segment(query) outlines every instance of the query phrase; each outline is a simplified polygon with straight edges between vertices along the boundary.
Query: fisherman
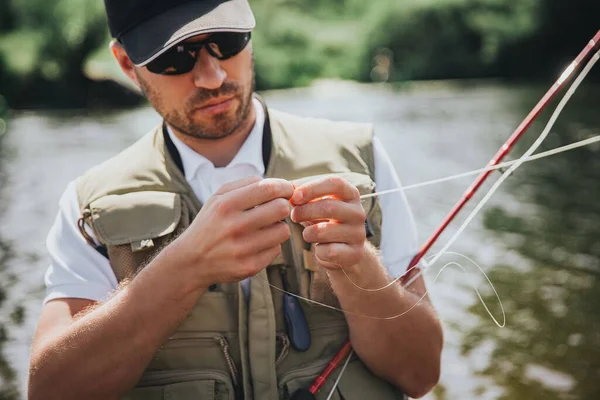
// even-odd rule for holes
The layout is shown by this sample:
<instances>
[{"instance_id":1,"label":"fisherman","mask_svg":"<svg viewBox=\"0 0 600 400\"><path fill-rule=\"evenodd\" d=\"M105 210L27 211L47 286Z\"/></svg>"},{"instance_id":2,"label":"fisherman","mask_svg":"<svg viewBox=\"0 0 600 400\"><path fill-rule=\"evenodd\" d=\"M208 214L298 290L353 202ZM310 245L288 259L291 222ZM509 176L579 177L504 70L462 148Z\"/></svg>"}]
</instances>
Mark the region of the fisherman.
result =
<instances>
[{"instance_id":1,"label":"fisherman","mask_svg":"<svg viewBox=\"0 0 600 400\"><path fill-rule=\"evenodd\" d=\"M52 262L46 274L47 295L32 346L29 385L29 399L287 399L314 380L349 337L354 351L332 398L381 400L423 396L438 382L443 339L441 325L427 297L402 318L384 319L410 309L426 293L422 277L407 288L396 282L385 290L375 291L404 274L417 249L411 213L402 193L360 201L360 195L399 187L399 181L386 152L369 125L297 117L267 107L255 93L251 33L256 23L247 0L166 1L134 0L104 0L112 38L110 49L123 72L139 87L164 122L127 149L70 182L60 200L58 215L46 239ZM329 378L316 398L325 399L334 386ZM283 288L308 302L282 292Z\"/></svg>"}]
</instances>

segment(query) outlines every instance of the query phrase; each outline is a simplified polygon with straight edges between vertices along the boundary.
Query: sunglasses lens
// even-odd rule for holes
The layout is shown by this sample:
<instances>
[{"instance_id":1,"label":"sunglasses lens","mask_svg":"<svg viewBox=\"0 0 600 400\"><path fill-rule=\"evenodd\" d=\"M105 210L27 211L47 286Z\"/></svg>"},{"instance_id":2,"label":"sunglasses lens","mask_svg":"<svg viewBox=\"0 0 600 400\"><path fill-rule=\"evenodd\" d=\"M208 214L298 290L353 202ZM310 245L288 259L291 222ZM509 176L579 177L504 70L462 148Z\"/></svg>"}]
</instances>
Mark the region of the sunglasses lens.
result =
<instances>
[{"instance_id":1,"label":"sunglasses lens","mask_svg":"<svg viewBox=\"0 0 600 400\"><path fill-rule=\"evenodd\" d=\"M168 75L177 75L189 72L193 69L197 58L197 54L203 46L214 57L220 60L224 60L233 57L242 51L246 46L250 39L250 33L219 32L211 35L206 41L198 43L180 44L169 50L151 62L146 66L149 71L157 74Z\"/></svg>"},{"instance_id":2,"label":"sunglasses lens","mask_svg":"<svg viewBox=\"0 0 600 400\"><path fill-rule=\"evenodd\" d=\"M196 57L197 49L192 50L188 49L183 45L177 45L160 56L148 64L147 67L149 71L157 74L170 75L177 75L186 73L192 70L196 61Z\"/></svg>"},{"instance_id":3,"label":"sunglasses lens","mask_svg":"<svg viewBox=\"0 0 600 400\"><path fill-rule=\"evenodd\" d=\"M220 33L216 33L211 36L206 46L207 49L212 56L218 59L223 60L230 58L240 53L247 45L250 39L250 33L239 33L224 32Z\"/></svg>"}]
</instances>

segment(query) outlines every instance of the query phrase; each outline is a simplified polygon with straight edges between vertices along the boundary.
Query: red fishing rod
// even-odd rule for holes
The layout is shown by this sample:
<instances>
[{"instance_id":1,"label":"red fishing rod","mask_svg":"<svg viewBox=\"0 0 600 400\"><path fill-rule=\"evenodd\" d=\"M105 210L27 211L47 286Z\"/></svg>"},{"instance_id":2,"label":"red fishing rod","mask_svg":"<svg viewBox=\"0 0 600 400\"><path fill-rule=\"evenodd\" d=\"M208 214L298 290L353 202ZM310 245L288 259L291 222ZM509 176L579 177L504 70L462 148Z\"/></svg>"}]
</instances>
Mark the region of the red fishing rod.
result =
<instances>
[{"instance_id":1,"label":"red fishing rod","mask_svg":"<svg viewBox=\"0 0 600 400\"><path fill-rule=\"evenodd\" d=\"M573 73L579 70L582 64L596 47L600 45L600 31L598 31L585 47L573 61L522 122L489 162L488 166L495 166L501 162L544 109L563 87L565 83L572 77ZM414 268L429 250L443 232L490 175L493 170L487 170L480 174L473 184L468 188L459 201L412 260L407 271L400 279L402 283L406 282ZM309 389L300 389L294 393L292 400L311 400L316 399L315 395L320 389L331 374L351 352L351 344L349 339L331 361L325 369L315 380Z\"/></svg>"}]
</instances>

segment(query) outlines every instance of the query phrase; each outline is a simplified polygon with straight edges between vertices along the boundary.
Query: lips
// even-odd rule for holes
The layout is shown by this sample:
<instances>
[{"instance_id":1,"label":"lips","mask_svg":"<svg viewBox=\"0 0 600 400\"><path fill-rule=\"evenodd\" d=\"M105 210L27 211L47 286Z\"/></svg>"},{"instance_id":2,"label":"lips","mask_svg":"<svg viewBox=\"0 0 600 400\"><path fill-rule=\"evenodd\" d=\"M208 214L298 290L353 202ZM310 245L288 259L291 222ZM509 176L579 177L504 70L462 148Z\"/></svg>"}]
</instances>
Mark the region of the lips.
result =
<instances>
[{"instance_id":1,"label":"lips","mask_svg":"<svg viewBox=\"0 0 600 400\"><path fill-rule=\"evenodd\" d=\"M198 109L203 109L208 108L222 104L228 101L233 99L234 95L230 97L224 97L213 99L202 105L203 106L198 107Z\"/></svg>"},{"instance_id":2,"label":"lips","mask_svg":"<svg viewBox=\"0 0 600 400\"><path fill-rule=\"evenodd\" d=\"M227 110L233 103L235 96L225 98L219 98L213 99L201 106L196 108L196 111L207 114L215 114L223 112Z\"/></svg>"}]
</instances>

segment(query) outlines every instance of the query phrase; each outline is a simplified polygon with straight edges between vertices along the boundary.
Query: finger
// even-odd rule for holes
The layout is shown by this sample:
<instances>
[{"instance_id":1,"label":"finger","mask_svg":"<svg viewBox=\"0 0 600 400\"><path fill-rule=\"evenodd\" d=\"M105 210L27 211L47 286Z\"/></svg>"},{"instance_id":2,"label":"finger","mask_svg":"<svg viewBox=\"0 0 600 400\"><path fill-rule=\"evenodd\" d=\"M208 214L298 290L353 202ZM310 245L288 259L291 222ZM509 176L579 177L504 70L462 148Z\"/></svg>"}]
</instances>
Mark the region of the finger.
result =
<instances>
[{"instance_id":1,"label":"finger","mask_svg":"<svg viewBox=\"0 0 600 400\"><path fill-rule=\"evenodd\" d=\"M281 244L288 240L290 236L290 230L288 225L283 222L277 222L261 229L248 234L239 240L237 247L230 249L235 257L242 259L267 249Z\"/></svg>"},{"instance_id":2,"label":"finger","mask_svg":"<svg viewBox=\"0 0 600 400\"><path fill-rule=\"evenodd\" d=\"M239 231L231 233L244 233L257 230L283 220L289 217L292 207L287 199L278 198L255 207L242 213L235 222L235 229Z\"/></svg>"},{"instance_id":3,"label":"finger","mask_svg":"<svg viewBox=\"0 0 600 400\"><path fill-rule=\"evenodd\" d=\"M297 187L291 200L292 204L297 205L302 205L319 198L326 196L331 196L346 201L359 200L360 196L360 193L357 188L344 179L338 176L331 176L322 178L309 182Z\"/></svg>"},{"instance_id":4,"label":"finger","mask_svg":"<svg viewBox=\"0 0 600 400\"><path fill-rule=\"evenodd\" d=\"M315 255L318 262L327 268L336 267L351 266L356 264L361 260L363 253L364 245L352 245L341 243L329 243L325 244L319 244L315 246Z\"/></svg>"},{"instance_id":5,"label":"finger","mask_svg":"<svg viewBox=\"0 0 600 400\"><path fill-rule=\"evenodd\" d=\"M309 243L337 243L358 244L363 243L366 239L366 233L364 225L356 225L350 226L345 224L333 223L329 222L316 224L304 229L303 234L304 240Z\"/></svg>"},{"instance_id":6,"label":"finger","mask_svg":"<svg viewBox=\"0 0 600 400\"><path fill-rule=\"evenodd\" d=\"M251 176L244 178L230 182L229 182L221 186L214 194L217 195L222 195L230 192L234 190L239 189L258 182L264 179L258 176Z\"/></svg>"},{"instance_id":7,"label":"finger","mask_svg":"<svg viewBox=\"0 0 600 400\"><path fill-rule=\"evenodd\" d=\"M232 274L228 274L215 280L219 282L233 282L240 281L249 277L255 276L257 274L272 263L282 250L280 245L276 245L253 254L249 257L246 257L243 262L237 263L235 269Z\"/></svg>"},{"instance_id":8,"label":"finger","mask_svg":"<svg viewBox=\"0 0 600 400\"><path fill-rule=\"evenodd\" d=\"M304 205L294 207L291 212L292 221L299 223L307 221L319 220L319 219L343 221L345 223L364 223L366 216L365 212L360 203L355 204L347 203L339 200L331 199L317 200Z\"/></svg>"},{"instance_id":9,"label":"finger","mask_svg":"<svg viewBox=\"0 0 600 400\"><path fill-rule=\"evenodd\" d=\"M332 220L330 219L317 219L315 220L300 222L301 225L306 228L307 227L320 223L327 222L332 222Z\"/></svg>"},{"instance_id":10,"label":"finger","mask_svg":"<svg viewBox=\"0 0 600 400\"><path fill-rule=\"evenodd\" d=\"M277 198L281 198L290 199L293 194L294 188L291 182L281 179L268 178L254 183L238 189L230 193L232 204L240 209L247 210L270 201Z\"/></svg>"},{"instance_id":11,"label":"finger","mask_svg":"<svg viewBox=\"0 0 600 400\"><path fill-rule=\"evenodd\" d=\"M257 274L263 269L267 267L275 260L282 250L281 245L277 245L270 248L268 248L256 254L252 258L252 263L255 267L255 271L252 276Z\"/></svg>"}]
</instances>

